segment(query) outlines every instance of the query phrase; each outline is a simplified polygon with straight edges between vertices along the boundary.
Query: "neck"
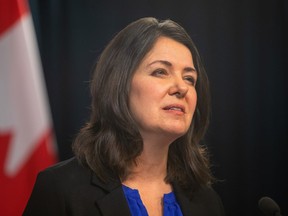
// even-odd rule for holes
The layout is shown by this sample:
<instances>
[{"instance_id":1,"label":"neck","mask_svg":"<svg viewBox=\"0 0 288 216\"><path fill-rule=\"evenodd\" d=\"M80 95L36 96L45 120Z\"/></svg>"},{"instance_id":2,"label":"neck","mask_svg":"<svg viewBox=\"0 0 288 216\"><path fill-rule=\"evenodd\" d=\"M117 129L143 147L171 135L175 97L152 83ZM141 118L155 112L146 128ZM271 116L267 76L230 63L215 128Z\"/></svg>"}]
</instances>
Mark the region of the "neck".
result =
<instances>
[{"instance_id":1,"label":"neck","mask_svg":"<svg viewBox=\"0 0 288 216\"><path fill-rule=\"evenodd\" d=\"M127 181L132 182L147 183L151 184L152 183L164 183L164 180L167 174L167 162L168 156L169 144L163 144L156 142L151 142L151 139L150 142L144 141L143 146L143 150L140 156L136 159L136 163L134 167L132 167L132 172L129 177L128 175Z\"/></svg>"}]
</instances>

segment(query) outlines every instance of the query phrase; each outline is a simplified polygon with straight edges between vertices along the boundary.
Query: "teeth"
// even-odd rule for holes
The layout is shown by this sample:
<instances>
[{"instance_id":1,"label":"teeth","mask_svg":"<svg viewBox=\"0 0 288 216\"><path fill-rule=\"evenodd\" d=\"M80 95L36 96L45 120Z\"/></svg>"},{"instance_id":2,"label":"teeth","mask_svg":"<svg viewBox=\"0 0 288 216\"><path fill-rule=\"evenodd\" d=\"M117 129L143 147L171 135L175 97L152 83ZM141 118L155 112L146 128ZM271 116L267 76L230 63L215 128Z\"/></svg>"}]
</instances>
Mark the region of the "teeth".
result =
<instances>
[{"instance_id":1,"label":"teeth","mask_svg":"<svg viewBox=\"0 0 288 216\"><path fill-rule=\"evenodd\" d=\"M180 108L175 107L172 107L168 109L171 110L182 111L182 109Z\"/></svg>"}]
</instances>

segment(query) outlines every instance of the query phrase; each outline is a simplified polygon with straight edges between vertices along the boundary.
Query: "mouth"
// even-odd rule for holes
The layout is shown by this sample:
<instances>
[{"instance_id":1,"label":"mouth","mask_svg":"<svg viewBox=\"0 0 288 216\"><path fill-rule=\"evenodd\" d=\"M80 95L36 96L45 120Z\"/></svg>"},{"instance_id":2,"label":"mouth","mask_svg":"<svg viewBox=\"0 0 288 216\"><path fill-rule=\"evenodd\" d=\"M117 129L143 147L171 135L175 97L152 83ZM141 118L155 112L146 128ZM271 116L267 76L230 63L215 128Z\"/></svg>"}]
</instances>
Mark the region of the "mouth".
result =
<instances>
[{"instance_id":1,"label":"mouth","mask_svg":"<svg viewBox=\"0 0 288 216\"><path fill-rule=\"evenodd\" d=\"M184 106L180 105L169 105L165 107L162 109L170 111L171 109L171 111L175 111L185 113L185 109Z\"/></svg>"}]
</instances>

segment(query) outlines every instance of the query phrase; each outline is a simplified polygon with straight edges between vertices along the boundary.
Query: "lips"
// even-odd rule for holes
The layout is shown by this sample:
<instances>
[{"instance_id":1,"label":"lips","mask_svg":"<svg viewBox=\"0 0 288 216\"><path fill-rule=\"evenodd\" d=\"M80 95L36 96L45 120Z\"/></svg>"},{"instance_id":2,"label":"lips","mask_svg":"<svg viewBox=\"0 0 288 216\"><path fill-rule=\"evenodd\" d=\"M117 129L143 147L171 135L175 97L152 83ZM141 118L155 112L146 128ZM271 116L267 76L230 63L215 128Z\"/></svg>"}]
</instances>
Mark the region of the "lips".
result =
<instances>
[{"instance_id":1,"label":"lips","mask_svg":"<svg viewBox=\"0 0 288 216\"><path fill-rule=\"evenodd\" d=\"M185 107L181 105L176 104L172 104L167 106L166 106L162 109L167 110L176 111L185 113Z\"/></svg>"}]
</instances>

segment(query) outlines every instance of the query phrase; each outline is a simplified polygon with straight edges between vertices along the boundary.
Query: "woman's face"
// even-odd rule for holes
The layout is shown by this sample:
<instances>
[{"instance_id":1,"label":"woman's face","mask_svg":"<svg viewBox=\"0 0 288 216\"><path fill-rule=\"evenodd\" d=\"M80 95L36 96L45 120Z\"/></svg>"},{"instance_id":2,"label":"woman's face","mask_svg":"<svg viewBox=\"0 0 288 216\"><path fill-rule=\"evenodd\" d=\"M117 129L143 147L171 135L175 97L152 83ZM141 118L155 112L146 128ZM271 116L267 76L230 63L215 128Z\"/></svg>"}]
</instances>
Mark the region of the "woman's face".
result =
<instances>
[{"instance_id":1,"label":"woman's face","mask_svg":"<svg viewBox=\"0 0 288 216\"><path fill-rule=\"evenodd\" d=\"M156 42L153 48L145 57L137 69L132 79L130 94L130 99L129 106L143 139L148 138L163 136L174 140L186 133L190 126L195 109L197 100L197 96L195 86L197 78L197 74L193 63L191 51L182 44L172 39L165 37L160 37Z\"/></svg>"}]
</instances>

